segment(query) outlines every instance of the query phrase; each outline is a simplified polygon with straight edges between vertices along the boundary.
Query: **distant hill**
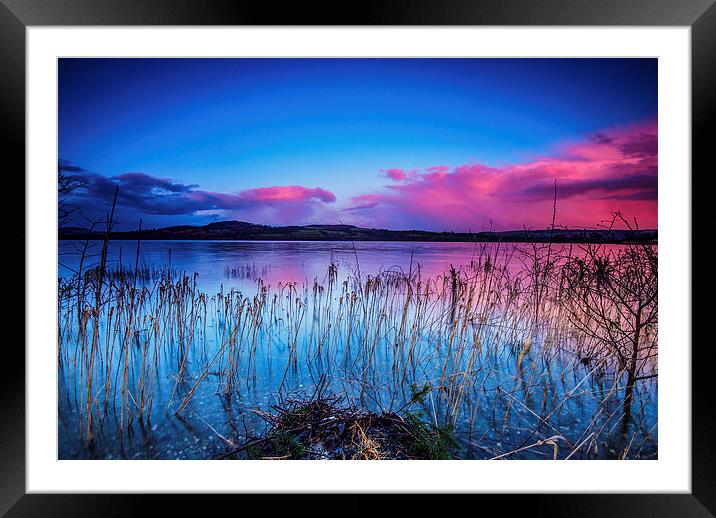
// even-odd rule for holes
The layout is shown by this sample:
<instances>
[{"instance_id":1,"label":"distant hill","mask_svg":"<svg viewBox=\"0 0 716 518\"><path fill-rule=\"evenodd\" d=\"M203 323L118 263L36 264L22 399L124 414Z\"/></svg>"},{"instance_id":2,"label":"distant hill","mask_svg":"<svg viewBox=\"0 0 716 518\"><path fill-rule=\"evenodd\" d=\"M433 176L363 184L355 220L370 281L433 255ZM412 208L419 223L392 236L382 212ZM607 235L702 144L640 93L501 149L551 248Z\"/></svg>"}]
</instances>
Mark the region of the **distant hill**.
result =
<instances>
[{"instance_id":1,"label":"distant hill","mask_svg":"<svg viewBox=\"0 0 716 518\"><path fill-rule=\"evenodd\" d=\"M401 230L371 229L348 225L269 226L239 221L223 221L200 226L184 225L138 231L111 232L110 239L117 240L232 240L301 241L399 241L432 242L550 242L589 242L612 243L637 242L657 242L657 230L628 231L624 230L563 229L547 230L521 230L494 232L460 233L456 232L436 232L416 230ZM58 230L59 239L81 240L90 239L102 239L103 231L92 231L79 227L63 227Z\"/></svg>"}]
</instances>

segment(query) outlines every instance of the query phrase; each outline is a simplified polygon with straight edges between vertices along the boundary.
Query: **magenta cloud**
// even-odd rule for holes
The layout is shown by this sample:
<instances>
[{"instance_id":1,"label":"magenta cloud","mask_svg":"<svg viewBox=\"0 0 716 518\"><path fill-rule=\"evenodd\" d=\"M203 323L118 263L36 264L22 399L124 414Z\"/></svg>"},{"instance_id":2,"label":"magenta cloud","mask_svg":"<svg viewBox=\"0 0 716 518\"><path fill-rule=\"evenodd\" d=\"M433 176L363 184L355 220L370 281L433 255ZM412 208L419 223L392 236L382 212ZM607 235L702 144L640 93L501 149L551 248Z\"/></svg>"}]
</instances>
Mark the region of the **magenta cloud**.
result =
<instances>
[{"instance_id":1,"label":"magenta cloud","mask_svg":"<svg viewBox=\"0 0 716 518\"><path fill-rule=\"evenodd\" d=\"M283 186L265 187L246 190L239 193L239 196L246 200L250 200L259 202L276 203L317 200L328 203L336 202L336 196L331 192L321 188L311 188L295 186Z\"/></svg>"},{"instance_id":2,"label":"magenta cloud","mask_svg":"<svg viewBox=\"0 0 716 518\"><path fill-rule=\"evenodd\" d=\"M657 228L657 200L658 142L656 120L604 130L558 146L552 154L520 163L494 167L479 163L470 163L452 167L441 165L410 172L400 169L388 169L383 171L393 182L379 191L355 196L344 212L350 215L346 219L379 227L466 231L493 227L499 229L544 228L550 225L556 188L557 204L557 223L574 227L593 227L608 219L613 211L619 211L637 220L642 228Z\"/></svg>"},{"instance_id":3,"label":"magenta cloud","mask_svg":"<svg viewBox=\"0 0 716 518\"><path fill-rule=\"evenodd\" d=\"M405 170L398 168L389 168L382 171L387 178L397 181L401 181L407 178L408 174Z\"/></svg>"}]
</instances>

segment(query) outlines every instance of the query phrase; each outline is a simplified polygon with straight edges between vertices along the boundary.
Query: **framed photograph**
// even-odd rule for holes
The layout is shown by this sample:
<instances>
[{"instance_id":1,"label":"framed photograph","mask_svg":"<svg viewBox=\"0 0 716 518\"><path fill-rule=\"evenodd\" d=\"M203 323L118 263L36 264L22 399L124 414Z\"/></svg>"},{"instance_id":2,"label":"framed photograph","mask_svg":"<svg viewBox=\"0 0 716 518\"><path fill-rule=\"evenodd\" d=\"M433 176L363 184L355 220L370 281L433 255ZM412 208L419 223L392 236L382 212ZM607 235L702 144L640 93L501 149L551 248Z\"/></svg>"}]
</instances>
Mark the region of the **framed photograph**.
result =
<instances>
[{"instance_id":1,"label":"framed photograph","mask_svg":"<svg viewBox=\"0 0 716 518\"><path fill-rule=\"evenodd\" d=\"M714 515L714 422L710 408L707 348L692 339L692 169L706 167L706 127L713 122L716 9L712 2L512 1L485 5L468 2L383 3L349 18L326 11L275 12L232 3L152 2L144 4L2 0L3 122L13 174L8 192L25 191L25 350L10 347L4 388L2 511L15 515L104 515L142 508L137 493L473 493L508 496L522 511L552 516Z\"/></svg>"}]
</instances>

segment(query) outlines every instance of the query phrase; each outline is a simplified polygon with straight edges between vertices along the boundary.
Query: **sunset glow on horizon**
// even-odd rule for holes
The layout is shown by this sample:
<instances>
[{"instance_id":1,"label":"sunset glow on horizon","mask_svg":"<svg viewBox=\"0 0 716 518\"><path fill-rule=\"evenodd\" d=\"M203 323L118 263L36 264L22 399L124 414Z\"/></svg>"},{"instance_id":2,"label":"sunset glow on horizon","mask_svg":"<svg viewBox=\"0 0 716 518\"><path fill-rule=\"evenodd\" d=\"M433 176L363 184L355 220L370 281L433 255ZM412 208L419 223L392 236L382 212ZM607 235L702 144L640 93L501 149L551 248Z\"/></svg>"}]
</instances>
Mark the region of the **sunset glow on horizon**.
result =
<instances>
[{"instance_id":1,"label":"sunset glow on horizon","mask_svg":"<svg viewBox=\"0 0 716 518\"><path fill-rule=\"evenodd\" d=\"M135 228L140 217L145 228L182 224L202 225L213 221L239 220L268 225L349 224L373 228L471 231L549 227L556 193L556 225L573 228L598 226L617 210L643 228L657 228L658 129L657 118L657 63L649 59L61 59L59 70L59 170L82 179L83 187L71 197L85 219L106 213L118 186L117 214L121 228Z\"/></svg>"}]
</instances>

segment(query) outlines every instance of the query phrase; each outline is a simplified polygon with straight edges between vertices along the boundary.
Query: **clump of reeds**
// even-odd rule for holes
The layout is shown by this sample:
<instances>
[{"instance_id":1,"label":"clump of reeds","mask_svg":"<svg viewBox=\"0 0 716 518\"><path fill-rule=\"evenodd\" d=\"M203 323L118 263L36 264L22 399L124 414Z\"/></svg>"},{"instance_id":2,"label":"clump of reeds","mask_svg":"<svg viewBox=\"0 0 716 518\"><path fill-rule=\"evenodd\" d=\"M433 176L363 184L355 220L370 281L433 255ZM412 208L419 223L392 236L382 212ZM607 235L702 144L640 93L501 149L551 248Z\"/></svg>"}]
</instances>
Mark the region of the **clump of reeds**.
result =
<instances>
[{"instance_id":1,"label":"clump of reeds","mask_svg":"<svg viewBox=\"0 0 716 518\"><path fill-rule=\"evenodd\" d=\"M383 411L378 413L342 403L343 398L325 393L326 383L323 377L309 397L288 397L272 407L273 413L256 411L268 424L268 428L262 436L247 439L241 446L232 448L218 456L219 458L371 460L388 459L449 459L457 446L451 426L438 427L421 419L418 413L407 412L404 416L395 412Z\"/></svg>"},{"instance_id":2,"label":"clump of reeds","mask_svg":"<svg viewBox=\"0 0 716 518\"><path fill-rule=\"evenodd\" d=\"M238 279L256 280L266 276L269 271L269 267L266 265L259 267L254 263L249 264L227 265L224 270L224 273L227 278Z\"/></svg>"}]
</instances>

